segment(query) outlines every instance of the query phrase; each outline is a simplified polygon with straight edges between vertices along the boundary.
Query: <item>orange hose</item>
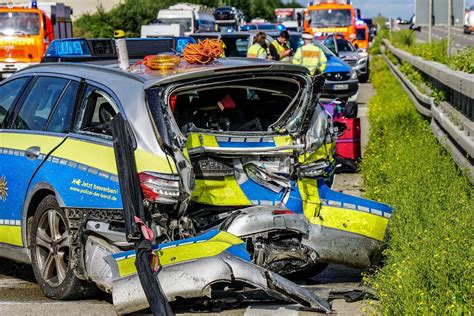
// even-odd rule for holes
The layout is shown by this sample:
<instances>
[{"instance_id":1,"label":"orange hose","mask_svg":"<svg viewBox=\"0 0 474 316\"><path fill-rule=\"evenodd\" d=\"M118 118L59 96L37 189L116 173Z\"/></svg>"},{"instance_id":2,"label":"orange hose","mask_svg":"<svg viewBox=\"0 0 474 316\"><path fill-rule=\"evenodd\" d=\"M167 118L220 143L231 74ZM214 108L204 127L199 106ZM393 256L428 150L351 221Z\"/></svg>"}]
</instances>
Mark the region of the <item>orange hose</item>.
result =
<instances>
[{"instance_id":1,"label":"orange hose","mask_svg":"<svg viewBox=\"0 0 474 316\"><path fill-rule=\"evenodd\" d=\"M183 53L184 58L188 63L193 64L207 64L211 62L218 57L223 53L223 49L221 43L219 39L205 39L204 41L200 41L195 44L189 44L184 48Z\"/></svg>"}]
</instances>

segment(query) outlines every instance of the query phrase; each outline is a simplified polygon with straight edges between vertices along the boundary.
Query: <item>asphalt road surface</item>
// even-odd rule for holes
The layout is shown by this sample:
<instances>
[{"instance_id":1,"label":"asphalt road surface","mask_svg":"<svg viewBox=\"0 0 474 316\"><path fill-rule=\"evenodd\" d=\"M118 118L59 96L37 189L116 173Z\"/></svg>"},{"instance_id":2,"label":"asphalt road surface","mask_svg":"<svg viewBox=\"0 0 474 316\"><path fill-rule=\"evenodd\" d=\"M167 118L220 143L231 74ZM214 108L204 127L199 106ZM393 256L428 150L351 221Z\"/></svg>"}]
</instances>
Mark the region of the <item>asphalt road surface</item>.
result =
<instances>
[{"instance_id":1,"label":"asphalt road surface","mask_svg":"<svg viewBox=\"0 0 474 316\"><path fill-rule=\"evenodd\" d=\"M0 259L0 314L5 315L69 315L98 315L103 316L116 315L112 304L111 297L105 294L100 294L95 300L71 301L56 301L48 299L44 296L35 281L31 266L21 264L5 259ZM361 276L361 271L334 265L330 265L324 272L317 276L300 284L314 292L321 297L326 299L331 291L349 291L360 288ZM267 315L271 316L282 315L309 315L314 313L302 311L295 305L266 304L243 306L236 309L219 312L206 313L206 315ZM362 133L362 147L365 148L368 140L369 126L366 115L368 98L374 93L371 83L361 84L357 100L359 104L359 117L361 117ZM357 174L338 174L333 189L354 195L360 195L363 190L362 178ZM362 309L364 302L347 303L341 299L332 301L333 310L339 315L362 315ZM181 315L191 314L189 310L181 308L175 311Z\"/></svg>"},{"instance_id":2,"label":"asphalt road surface","mask_svg":"<svg viewBox=\"0 0 474 316\"><path fill-rule=\"evenodd\" d=\"M474 34L464 34L462 27L451 27L452 41L452 46L453 52L463 49L467 47L474 47ZM443 39L447 37L447 27L437 26L432 27L432 40L434 41ZM421 32L415 32L417 39L423 42L428 42L429 36L428 27L422 27ZM406 25L398 25L398 28L402 29L406 29L409 27Z\"/></svg>"}]
</instances>

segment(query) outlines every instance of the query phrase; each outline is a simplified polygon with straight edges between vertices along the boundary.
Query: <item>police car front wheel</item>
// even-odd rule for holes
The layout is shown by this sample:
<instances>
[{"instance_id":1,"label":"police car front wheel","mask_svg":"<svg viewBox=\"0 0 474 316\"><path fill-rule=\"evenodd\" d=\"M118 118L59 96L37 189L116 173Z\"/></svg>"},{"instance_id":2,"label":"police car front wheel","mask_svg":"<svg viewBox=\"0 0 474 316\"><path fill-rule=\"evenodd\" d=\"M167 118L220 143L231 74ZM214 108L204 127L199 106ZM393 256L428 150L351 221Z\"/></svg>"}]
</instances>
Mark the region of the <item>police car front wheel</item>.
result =
<instances>
[{"instance_id":1,"label":"police car front wheel","mask_svg":"<svg viewBox=\"0 0 474 316\"><path fill-rule=\"evenodd\" d=\"M50 194L40 202L33 218L30 240L33 270L37 281L46 296L55 299L75 299L90 295L95 287L77 278L71 268L71 258L70 235L67 218L65 213L59 206L54 196Z\"/></svg>"}]
</instances>

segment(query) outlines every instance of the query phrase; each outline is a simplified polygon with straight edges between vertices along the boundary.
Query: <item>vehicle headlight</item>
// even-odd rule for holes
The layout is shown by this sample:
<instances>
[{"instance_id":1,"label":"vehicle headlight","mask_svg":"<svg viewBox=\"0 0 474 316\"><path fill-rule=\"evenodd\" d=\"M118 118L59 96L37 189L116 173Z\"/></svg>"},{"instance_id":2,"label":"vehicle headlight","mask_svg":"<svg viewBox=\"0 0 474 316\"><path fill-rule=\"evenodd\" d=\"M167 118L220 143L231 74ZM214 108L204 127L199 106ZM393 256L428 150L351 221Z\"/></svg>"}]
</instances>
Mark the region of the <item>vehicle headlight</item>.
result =
<instances>
[{"instance_id":1,"label":"vehicle headlight","mask_svg":"<svg viewBox=\"0 0 474 316\"><path fill-rule=\"evenodd\" d=\"M353 71L351 73L350 79L354 80L357 79L358 79L357 72Z\"/></svg>"},{"instance_id":2,"label":"vehicle headlight","mask_svg":"<svg viewBox=\"0 0 474 316\"><path fill-rule=\"evenodd\" d=\"M367 58L362 58L358 60L357 64L359 65L364 64L367 60Z\"/></svg>"}]
</instances>

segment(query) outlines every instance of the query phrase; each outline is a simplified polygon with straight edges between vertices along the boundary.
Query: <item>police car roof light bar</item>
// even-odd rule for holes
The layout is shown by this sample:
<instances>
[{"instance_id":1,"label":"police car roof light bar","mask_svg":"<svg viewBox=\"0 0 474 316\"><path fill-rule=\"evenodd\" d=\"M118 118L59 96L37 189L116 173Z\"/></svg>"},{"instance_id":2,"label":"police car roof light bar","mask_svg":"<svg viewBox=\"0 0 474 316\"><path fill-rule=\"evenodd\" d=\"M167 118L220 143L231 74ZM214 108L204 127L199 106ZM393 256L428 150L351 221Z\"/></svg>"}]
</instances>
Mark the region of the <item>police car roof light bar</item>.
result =
<instances>
[{"instance_id":1,"label":"police car roof light bar","mask_svg":"<svg viewBox=\"0 0 474 316\"><path fill-rule=\"evenodd\" d=\"M82 62L117 59L117 52L114 39L95 39L74 38L70 39L59 39L53 40L45 53L41 62L52 62L67 61ZM162 38L131 38L125 39L128 53L130 59L141 59L149 55L155 55L165 53L176 53L181 54L185 46L189 43L195 43L194 39L190 37L166 37Z\"/></svg>"}]
</instances>

